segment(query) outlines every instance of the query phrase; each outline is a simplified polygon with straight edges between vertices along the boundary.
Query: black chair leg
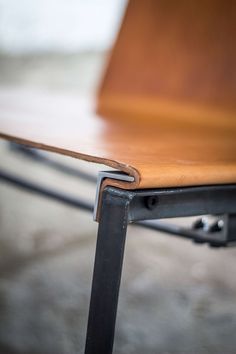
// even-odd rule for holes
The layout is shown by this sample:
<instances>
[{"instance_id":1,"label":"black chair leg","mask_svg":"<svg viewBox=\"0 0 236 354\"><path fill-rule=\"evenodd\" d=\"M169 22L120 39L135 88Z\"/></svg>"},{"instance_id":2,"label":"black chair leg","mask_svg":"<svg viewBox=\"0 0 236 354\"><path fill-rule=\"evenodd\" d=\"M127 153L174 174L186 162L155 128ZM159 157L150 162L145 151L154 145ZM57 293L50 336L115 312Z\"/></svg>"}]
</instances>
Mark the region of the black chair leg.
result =
<instances>
[{"instance_id":1,"label":"black chair leg","mask_svg":"<svg viewBox=\"0 0 236 354\"><path fill-rule=\"evenodd\" d=\"M128 220L129 197L123 193L119 195L116 190L107 189L103 193L97 241L94 270L90 305L85 354L108 354L112 353L114 337L117 308L121 275L122 271L123 258Z\"/></svg>"}]
</instances>

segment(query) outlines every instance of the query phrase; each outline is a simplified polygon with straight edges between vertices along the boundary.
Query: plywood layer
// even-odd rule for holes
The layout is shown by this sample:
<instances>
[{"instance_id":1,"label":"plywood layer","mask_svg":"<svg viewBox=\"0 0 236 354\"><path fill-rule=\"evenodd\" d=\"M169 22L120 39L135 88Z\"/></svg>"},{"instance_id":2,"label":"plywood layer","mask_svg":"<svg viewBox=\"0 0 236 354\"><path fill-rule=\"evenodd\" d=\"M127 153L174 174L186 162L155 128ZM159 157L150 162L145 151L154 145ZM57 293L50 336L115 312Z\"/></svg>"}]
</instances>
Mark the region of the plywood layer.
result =
<instances>
[{"instance_id":1,"label":"plywood layer","mask_svg":"<svg viewBox=\"0 0 236 354\"><path fill-rule=\"evenodd\" d=\"M122 26L110 57L97 99L98 103L72 95L50 94L43 92L29 92L21 90L0 91L0 133L3 138L82 159L108 165L134 176L135 181L131 184L118 184L124 188L149 188L232 183L236 183L236 0L201 0L197 1L181 0L130 0ZM108 181L113 185L118 182Z\"/></svg>"},{"instance_id":2,"label":"plywood layer","mask_svg":"<svg viewBox=\"0 0 236 354\"><path fill-rule=\"evenodd\" d=\"M122 186L128 188L149 188L228 183L236 183L236 125L234 120L229 120L227 124L211 126L207 124L192 124L175 119L160 116L145 126L140 122L145 121L145 116L134 124L131 116L129 121L123 118L123 125L118 118L107 119L102 116L94 114L94 101L84 98L78 99L77 95L48 94L44 92L13 90L6 91L0 90L0 134L3 138L82 159L107 165L123 171L135 177L135 183Z\"/></svg>"}]
</instances>

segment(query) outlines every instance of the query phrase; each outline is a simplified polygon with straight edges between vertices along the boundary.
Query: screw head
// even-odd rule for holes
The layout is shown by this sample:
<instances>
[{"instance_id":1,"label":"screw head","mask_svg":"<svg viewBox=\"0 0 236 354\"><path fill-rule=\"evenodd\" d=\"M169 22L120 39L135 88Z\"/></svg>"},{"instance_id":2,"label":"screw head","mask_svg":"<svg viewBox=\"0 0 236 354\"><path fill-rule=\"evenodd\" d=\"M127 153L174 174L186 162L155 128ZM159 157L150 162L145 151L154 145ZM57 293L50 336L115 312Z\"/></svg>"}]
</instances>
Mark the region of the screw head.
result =
<instances>
[{"instance_id":1,"label":"screw head","mask_svg":"<svg viewBox=\"0 0 236 354\"><path fill-rule=\"evenodd\" d=\"M196 220L193 224L193 229L197 229L195 230L202 229L206 229L208 225L207 224L207 220L203 217L201 218Z\"/></svg>"},{"instance_id":2,"label":"screw head","mask_svg":"<svg viewBox=\"0 0 236 354\"><path fill-rule=\"evenodd\" d=\"M218 220L212 225L211 226L209 230L210 233L219 232L223 230L224 224L223 220Z\"/></svg>"},{"instance_id":3,"label":"screw head","mask_svg":"<svg viewBox=\"0 0 236 354\"><path fill-rule=\"evenodd\" d=\"M155 209L158 204L159 201L157 196L151 196L147 197L145 201L146 207L150 210L151 210Z\"/></svg>"}]
</instances>

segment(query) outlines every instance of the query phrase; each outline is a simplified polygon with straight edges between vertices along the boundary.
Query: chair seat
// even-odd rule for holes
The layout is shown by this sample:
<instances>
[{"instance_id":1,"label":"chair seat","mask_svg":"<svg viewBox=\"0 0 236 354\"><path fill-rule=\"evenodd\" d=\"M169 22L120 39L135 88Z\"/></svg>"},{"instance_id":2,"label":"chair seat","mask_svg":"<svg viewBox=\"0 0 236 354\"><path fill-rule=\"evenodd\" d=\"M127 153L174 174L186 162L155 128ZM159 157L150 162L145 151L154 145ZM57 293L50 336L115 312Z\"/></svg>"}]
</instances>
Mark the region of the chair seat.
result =
<instances>
[{"instance_id":1,"label":"chair seat","mask_svg":"<svg viewBox=\"0 0 236 354\"><path fill-rule=\"evenodd\" d=\"M236 126L235 119L230 119L227 124L211 124L205 119L194 123L160 115L157 119L148 120L148 116L142 118L133 116L129 119L125 116L107 118L94 113L95 102L92 98L79 97L75 94L53 93L12 89L0 89L0 136L5 139L80 159L103 164L125 172L135 177L134 182L129 184L119 183L124 188L150 188L236 183Z\"/></svg>"}]
</instances>

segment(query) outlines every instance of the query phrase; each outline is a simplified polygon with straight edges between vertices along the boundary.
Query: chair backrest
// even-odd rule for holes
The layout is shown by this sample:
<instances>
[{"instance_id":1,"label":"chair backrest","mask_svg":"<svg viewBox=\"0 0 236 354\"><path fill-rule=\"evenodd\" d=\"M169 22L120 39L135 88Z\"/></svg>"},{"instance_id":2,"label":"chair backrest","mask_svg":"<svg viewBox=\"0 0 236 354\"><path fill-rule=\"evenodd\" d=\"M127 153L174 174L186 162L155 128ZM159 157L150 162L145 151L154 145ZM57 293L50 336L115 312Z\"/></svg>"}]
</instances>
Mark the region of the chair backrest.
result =
<instances>
[{"instance_id":1,"label":"chair backrest","mask_svg":"<svg viewBox=\"0 0 236 354\"><path fill-rule=\"evenodd\" d=\"M213 123L218 119L235 120L236 104L236 0L199 0L195 1L187 0L130 0L124 18L117 40L110 56L108 66L98 94L98 112L110 117L138 115L147 118L164 116L201 121L207 119Z\"/></svg>"}]
</instances>

